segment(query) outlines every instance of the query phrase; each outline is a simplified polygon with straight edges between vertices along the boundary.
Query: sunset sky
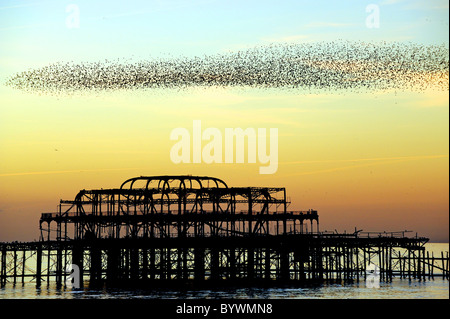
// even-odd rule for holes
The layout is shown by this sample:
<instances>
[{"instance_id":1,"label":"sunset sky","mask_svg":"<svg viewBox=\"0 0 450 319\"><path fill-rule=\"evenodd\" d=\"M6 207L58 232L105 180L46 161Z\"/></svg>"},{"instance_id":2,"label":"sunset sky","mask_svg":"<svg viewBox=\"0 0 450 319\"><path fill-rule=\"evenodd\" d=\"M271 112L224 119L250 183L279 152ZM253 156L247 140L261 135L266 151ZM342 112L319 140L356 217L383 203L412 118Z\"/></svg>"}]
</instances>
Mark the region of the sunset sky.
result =
<instances>
[{"instance_id":1,"label":"sunset sky","mask_svg":"<svg viewBox=\"0 0 450 319\"><path fill-rule=\"evenodd\" d=\"M333 1L109 1L93 3L89 1L1 1L0 8L0 241L20 241L37 240L40 213L55 211L60 199L72 199L80 189L116 188L125 180L134 176L185 174L214 176L225 180L229 186L267 186L286 187L292 210L318 209L321 230L354 231L355 227L368 231L394 231L411 230L436 242L449 242L449 109L448 90L432 89L418 92L409 90L310 92L299 90L232 88L193 88L181 91L175 89L138 91L86 92L56 95L18 90L4 84L13 74L59 62L90 62L119 59L124 60L200 56L237 51L272 43L311 43L323 41L350 40L372 42L391 41L448 46L448 1L406 0L365 1L357 0ZM214 127L224 132L225 128L278 128L278 169L275 174L259 175L260 164L174 164L170 159L170 150L175 142L169 139L172 129L182 127L192 132L193 120L201 120L203 128ZM376 3L380 10L380 28L366 27L366 5ZM67 20L74 11L71 3L79 12L79 25L68 24Z\"/></svg>"}]
</instances>

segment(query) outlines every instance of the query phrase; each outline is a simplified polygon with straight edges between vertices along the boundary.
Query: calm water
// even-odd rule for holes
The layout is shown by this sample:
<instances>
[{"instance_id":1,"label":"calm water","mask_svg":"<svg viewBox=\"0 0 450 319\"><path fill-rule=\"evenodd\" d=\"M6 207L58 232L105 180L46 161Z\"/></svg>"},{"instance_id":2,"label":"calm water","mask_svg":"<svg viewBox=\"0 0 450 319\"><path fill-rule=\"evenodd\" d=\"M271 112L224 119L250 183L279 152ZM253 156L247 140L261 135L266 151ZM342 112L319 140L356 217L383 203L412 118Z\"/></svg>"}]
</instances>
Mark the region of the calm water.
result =
<instances>
[{"instance_id":1,"label":"calm water","mask_svg":"<svg viewBox=\"0 0 450 319\"><path fill-rule=\"evenodd\" d=\"M0 299L37 299L111 299L115 298L134 299L252 299L268 298L273 299L449 299L449 280L437 277L423 281L394 278L392 282L386 282L380 281L378 286L367 285L364 279L358 283L346 284L327 284L302 288L248 288L193 290L178 291L172 290L136 290L114 289L100 290L86 289L82 290L62 289L58 290L53 282L48 286L44 283L40 289L36 288L34 283L20 283L15 286L8 284L0 290ZM426 244L427 251L434 252L434 256L440 256L440 251L449 251L449 244Z\"/></svg>"}]
</instances>

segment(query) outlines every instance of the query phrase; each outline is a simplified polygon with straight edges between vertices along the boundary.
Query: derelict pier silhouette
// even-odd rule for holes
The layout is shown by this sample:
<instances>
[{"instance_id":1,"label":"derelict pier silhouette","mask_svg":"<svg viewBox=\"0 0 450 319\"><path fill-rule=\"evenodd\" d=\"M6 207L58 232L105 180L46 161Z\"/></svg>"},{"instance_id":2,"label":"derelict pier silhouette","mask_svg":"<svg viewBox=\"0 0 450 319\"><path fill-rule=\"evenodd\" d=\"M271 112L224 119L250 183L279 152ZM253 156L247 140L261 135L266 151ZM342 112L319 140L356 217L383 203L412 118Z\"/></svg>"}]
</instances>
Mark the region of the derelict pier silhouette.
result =
<instances>
[{"instance_id":1,"label":"derelict pier silhouette","mask_svg":"<svg viewBox=\"0 0 450 319\"><path fill-rule=\"evenodd\" d=\"M222 180L211 177L186 175L182 176L155 176L131 178L115 189L81 190L73 200L61 200L57 212L43 213L39 221L41 235L39 241L23 243L0 243L0 284L33 281L38 286L45 282L55 281L57 286L65 286L70 273L66 268L74 263L79 268L81 284L115 286L170 287L190 286L195 287L229 285L300 285L308 282L341 281L357 281L365 279L371 265L378 267L381 279L389 281L396 277L423 280L427 277L441 276L448 279L449 269L448 255L430 256L424 246L428 239L421 237L408 237L406 232L374 233L329 233L320 231L318 212L314 210L300 211L289 211L285 188L271 187L230 187Z\"/></svg>"}]
</instances>

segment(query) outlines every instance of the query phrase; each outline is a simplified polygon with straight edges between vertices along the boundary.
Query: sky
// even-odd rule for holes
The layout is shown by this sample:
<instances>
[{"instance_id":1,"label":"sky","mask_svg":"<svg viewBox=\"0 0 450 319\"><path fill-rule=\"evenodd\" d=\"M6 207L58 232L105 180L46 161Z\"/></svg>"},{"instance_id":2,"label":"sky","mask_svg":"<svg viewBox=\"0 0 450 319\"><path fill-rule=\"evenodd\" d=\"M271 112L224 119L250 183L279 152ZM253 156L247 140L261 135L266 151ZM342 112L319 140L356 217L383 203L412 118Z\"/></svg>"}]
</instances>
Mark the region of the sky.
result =
<instances>
[{"instance_id":1,"label":"sky","mask_svg":"<svg viewBox=\"0 0 450 319\"><path fill-rule=\"evenodd\" d=\"M159 58L198 57L239 51L276 43L312 43L333 41L394 42L448 46L448 1L402 0L368 1L354 0L332 1L99 1L15 1L0 1L0 241L26 241L38 239L40 213L55 211L60 199L73 199L80 189L110 188L119 187L124 180L135 176L185 174L214 176L225 180L229 186L268 186L285 187L293 210L318 209L321 230L354 231L355 227L367 231L390 231L411 230L436 242L448 242L449 208L449 113L448 90L392 90L361 92L312 92L249 88L192 88L187 90L165 89L140 91L87 92L56 95L19 90L4 84L14 74L56 63L98 62L108 60L133 61ZM259 174L259 163L176 164L171 161L170 151L175 142L169 139L172 130L181 126L192 132L193 120L201 120L203 128L214 127L223 132L227 128L278 128L278 169L275 174ZM374 3L379 10L379 28L369 28L365 22L370 13L365 8Z\"/></svg>"}]
</instances>

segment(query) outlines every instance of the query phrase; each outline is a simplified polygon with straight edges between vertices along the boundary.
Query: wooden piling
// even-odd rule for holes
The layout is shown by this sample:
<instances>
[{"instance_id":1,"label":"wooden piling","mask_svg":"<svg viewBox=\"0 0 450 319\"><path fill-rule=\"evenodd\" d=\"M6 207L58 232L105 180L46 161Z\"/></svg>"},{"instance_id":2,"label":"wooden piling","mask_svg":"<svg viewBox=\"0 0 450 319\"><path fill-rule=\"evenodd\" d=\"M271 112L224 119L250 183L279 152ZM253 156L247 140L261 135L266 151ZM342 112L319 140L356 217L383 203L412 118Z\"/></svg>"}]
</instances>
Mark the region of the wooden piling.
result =
<instances>
[{"instance_id":1,"label":"wooden piling","mask_svg":"<svg viewBox=\"0 0 450 319\"><path fill-rule=\"evenodd\" d=\"M49 286L50 281L51 267L50 258L51 252L51 248L49 244L47 252L47 275L46 273L47 279L47 286Z\"/></svg>"},{"instance_id":2,"label":"wooden piling","mask_svg":"<svg viewBox=\"0 0 450 319\"><path fill-rule=\"evenodd\" d=\"M36 286L38 289L41 285L41 280L42 262L42 246L38 246L37 248L36 257Z\"/></svg>"},{"instance_id":3,"label":"wooden piling","mask_svg":"<svg viewBox=\"0 0 450 319\"><path fill-rule=\"evenodd\" d=\"M447 267L445 269L445 276L448 280L449 274L448 276L449 272L449 264L448 251L447 253Z\"/></svg>"},{"instance_id":4,"label":"wooden piling","mask_svg":"<svg viewBox=\"0 0 450 319\"><path fill-rule=\"evenodd\" d=\"M287 251L283 248L281 248L279 252L280 256L280 278L282 281L286 281L289 280L290 275L289 272L289 255Z\"/></svg>"},{"instance_id":5,"label":"wooden piling","mask_svg":"<svg viewBox=\"0 0 450 319\"><path fill-rule=\"evenodd\" d=\"M434 252L432 252L431 262L432 266L430 267L431 269L431 277L433 280L434 276L434 269L435 261Z\"/></svg>"},{"instance_id":6,"label":"wooden piling","mask_svg":"<svg viewBox=\"0 0 450 319\"><path fill-rule=\"evenodd\" d=\"M265 249L264 272L265 272L264 276L266 280L270 280L271 276L271 251L269 247L265 248ZM234 256L234 249L232 249L230 253L230 256L234 257L230 260L233 264L230 266L234 268L234 261L235 263ZM234 276L234 272L230 272L231 275Z\"/></svg>"},{"instance_id":7,"label":"wooden piling","mask_svg":"<svg viewBox=\"0 0 450 319\"><path fill-rule=\"evenodd\" d=\"M2 287L6 285L6 247L4 246L1 252L1 261L0 265L1 269L0 276L0 286Z\"/></svg>"},{"instance_id":8,"label":"wooden piling","mask_svg":"<svg viewBox=\"0 0 450 319\"><path fill-rule=\"evenodd\" d=\"M129 277L132 281L136 281L139 277L139 249L137 248L130 248L130 277Z\"/></svg>"},{"instance_id":9,"label":"wooden piling","mask_svg":"<svg viewBox=\"0 0 450 319\"><path fill-rule=\"evenodd\" d=\"M204 263L205 253L204 249L197 246L194 250L194 279L197 281L203 281L205 278L205 267Z\"/></svg>"},{"instance_id":10,"label":"wooden piling","mask_svg":"<svg viewBox=\"0 0 450 319\"><path fill-rule=\"evenodd\" d=\"M21 280L22 282L22 286L25 282L25 278L26 262L26 249L23 250L22 263L22 276Z\"/></svg>"},{"instance_id":11,"label":"wooden piling","mask_svg":"<svg viewBox=\"0 0 450 319\"><path fill-rule=\"evenodd\" d=\"M107 261L106 278L107 282L111 282L112 283L121 279L119 275L120 259L120 248L116 247L110 247L108 250Z\"/></svg>"},{"instance_id":12,"label":"wooden piling","mask_svg":"<svg viewBox=\"0 0 450 319\"><path fill-rule=\"evenodd\" d=\"M17 272L17 250L15 249L13 249L13 282L14 286L16 284Z\"/></svg>"},{"instance_id":13,"label":"wooden piling","mask_svg":"<svg viewBox=\"0 0 450 319\"><path fill-rule=\"evenodd\" d=\"M102 269L101 256L102 252L100 248L96 245L92 245L90 249L90 256L91 260L90 267L89 272L90 270L90 283L89 281L90 286L95 287L99 285L100 284Z\"/></svg>"},{"instance_id":14,"label":"wooden piling","mask_svg":"<svg viewBox=\"0 0 450 319\"><path fill-rule=\"evenodd\" d=\"M148 250L146 247L141 250L142 258L141 275L141 279L147 280L148 278L148 267L149 269L148 262Z\"/></svg>"},{"instance_id":15,"label":"wooden piling","mask_svg":"<svg viewBox=\"0 0 450 319\"><path fill-rule=\"evenodd\" d=\"M382 247L381 247L379 248L378 249L378 255L380 271L380 280L384 280L384 269L385 271L383 264L383 256Z\"/></svg>"},{"instance_id":16,"label":"wooden piling","mask_svg":"<svg viewBox=\"0 0 450 319\"><path fill-rule=\"evenodd\" d=\"M422 274L421 259L421 251L419 250L417 251L416 260L417 266L416 271L417 279L420 281L422 281L421 274Z\"/></svg>"},{"instance_id":17,"label":"wooden piling","mask_svg":"<svg viewBox=\"0 0 450 319\"><path fill-rule=\"evenodd\" d=\"M152 280L156 279L156 252L155 248L151 247L149 251L150 257L149 276L150 280ZM194 262L195 264L195 259Z\"/></svg>"},{"instance_id":18,"label":"wooden piling","mask_svg":"<svg viewBox=\"0 0 450 319\"><path fill-rule=\"evenodd\" d=\"M56 272L55 270L56 278L56 286L58 289L61 288L62 284L62 273L63 269L62 260L62 251L61 247L58 247L56 251Z\"/></svg>"}]
</instances>

